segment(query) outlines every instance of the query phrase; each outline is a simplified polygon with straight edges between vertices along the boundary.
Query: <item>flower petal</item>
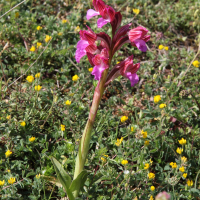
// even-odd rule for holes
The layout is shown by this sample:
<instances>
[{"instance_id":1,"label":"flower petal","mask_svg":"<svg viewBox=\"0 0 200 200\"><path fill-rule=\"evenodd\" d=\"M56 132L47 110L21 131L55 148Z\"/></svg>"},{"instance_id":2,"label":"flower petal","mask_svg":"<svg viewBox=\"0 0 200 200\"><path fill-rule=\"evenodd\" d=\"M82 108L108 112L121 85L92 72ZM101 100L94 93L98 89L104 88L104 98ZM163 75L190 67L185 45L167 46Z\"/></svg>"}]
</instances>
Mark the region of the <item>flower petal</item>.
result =
<instances>
[{"instance_id":1,"label":"flower petal","mask_svg":"<svg viewBox=\"0 0 200 200\"><path fill-rule=\"evenodd\" d=\"M92 9L89 9L87 12L86 19L87 17L87 21L88 20L93 17L99 15L100 15L100 13Z\"/></svg>"},{"instance_id":2,"label":"flower petal","mask_svg":"<svg viewBox=\"0 0 200 200\"><path fill-rule=\"evenodd\" d=\"M77 47L75 48L80 49L85 49L88 45L89 47L89 45L88 41L84 40L79 40L77 44Z\"/></svg>"},{"instance_id":3,"label":"flower petal","mask_svg":"<svg viewBox=\"0 0 200 200\"><path fill-rule=\"evenodd\" d=\"M106 68L105 68L101 65L96 65L96 67L95 65L91 74L95 76L95 80L100 80L101 78L101 76L103 72Z\"/></svg>"},{"instance_id":4,"label":"flower petal","mask_svg":"<svg viewBox=\"0 0 200 200\"><path fill-rule=\"evenodd\" d=\"M100 28L101 28L105 25L110 22L109 19L107 19L99 18L97 22L97 27Z\"/></svg>"},{"instance_id":5,"label":"flower petal","mask_svg":"<svg viewBox=\"0 0 200 200\"><path fill-rule=\"evenodd\" d=\"M81 58L86 55L86 50L84 49L77 49L75 54L75 58L78 63L79 63Z\"/></svg>"},{"instance_id":6,"label":"flower petal","mask_svg":"<svg viewBox=\"0 0 200 200\"><path fill-rule=\"evenodd\" d=\"M145 42L143 40L139 39L135 40L134 42L138 49L142 51L142 52L146 52L147 51L147 47Z\"/></svg>"},{"instance_id":7,"label":"flower petal","mask_svg":"<svg viewBox=\"0 0 200 200\"><path fill-rule=\"evenodd\" d=\"M125 72L125 76L129 79L131 83L131 87L133 87L137 82L138 84L139 78L137 74L136 73L132 74L130 73L132 72L127 72L126 74Z\"/></svg>"}]
</instances>

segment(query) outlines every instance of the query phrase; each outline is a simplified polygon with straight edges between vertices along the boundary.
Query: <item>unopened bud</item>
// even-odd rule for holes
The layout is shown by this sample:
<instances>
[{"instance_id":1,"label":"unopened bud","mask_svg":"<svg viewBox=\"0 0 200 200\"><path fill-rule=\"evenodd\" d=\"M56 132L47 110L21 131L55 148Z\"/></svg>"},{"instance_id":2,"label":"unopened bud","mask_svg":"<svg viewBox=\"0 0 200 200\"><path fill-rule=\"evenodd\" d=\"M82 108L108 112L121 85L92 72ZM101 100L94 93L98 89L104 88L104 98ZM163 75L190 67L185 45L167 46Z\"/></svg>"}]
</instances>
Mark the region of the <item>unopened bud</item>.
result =
<instances>
[{"instance_id":1,"label":"unopened bud","mask_svg":"<svg viewBox=\"0 0 200 200\"><path fill-rule=\"evenodd\" d=\"M170 195L166 192L165 191L160 193L155 197L155 200L169 200L170 199Z\"/></svg>"}]
</instances>

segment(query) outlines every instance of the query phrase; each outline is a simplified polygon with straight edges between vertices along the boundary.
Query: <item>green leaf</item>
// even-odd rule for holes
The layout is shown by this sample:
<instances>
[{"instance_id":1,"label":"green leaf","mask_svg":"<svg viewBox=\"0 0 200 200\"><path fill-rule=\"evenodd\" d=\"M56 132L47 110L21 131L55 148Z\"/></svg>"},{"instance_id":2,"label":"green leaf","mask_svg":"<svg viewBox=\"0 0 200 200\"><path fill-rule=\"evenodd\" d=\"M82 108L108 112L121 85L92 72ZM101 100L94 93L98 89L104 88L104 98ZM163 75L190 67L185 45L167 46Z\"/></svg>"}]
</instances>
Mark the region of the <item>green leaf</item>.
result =
<instances>
[{"instance_id":1,"label":"green leaf","mask_svg":"<svg viewBox=\"0 0 200 200\"><path fill-rule=\"evenodd\" d=\"M70 188L69 188L72 193L74 191L77 190L79 191L83 187L85 182L87 178L88 173L84 170L78 175L78 177L72 181Z\"/></svg>"},{"instance_id":2,"label":"green leaf","mask_svg":"<svg viewBox=\"0 0 200 200\"><path fill-rule=\"evenodd\" d=\"M64 188L70 200L75 200L75 199L70 189L69 188L71 184L71 178L66 172L60 163L53 157L51 157L51 160L54 166L55 172L56 170L57 177Z\"/></svg>"}]
</instances>

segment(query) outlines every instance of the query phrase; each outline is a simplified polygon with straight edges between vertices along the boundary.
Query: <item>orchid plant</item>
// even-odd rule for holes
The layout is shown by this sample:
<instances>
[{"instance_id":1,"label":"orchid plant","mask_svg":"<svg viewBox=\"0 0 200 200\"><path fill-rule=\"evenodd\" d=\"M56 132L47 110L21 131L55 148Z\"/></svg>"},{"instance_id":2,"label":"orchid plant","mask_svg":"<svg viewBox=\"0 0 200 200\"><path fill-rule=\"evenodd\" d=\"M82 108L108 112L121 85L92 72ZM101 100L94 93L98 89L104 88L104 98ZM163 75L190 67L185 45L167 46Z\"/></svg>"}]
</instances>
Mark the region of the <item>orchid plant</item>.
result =
<instances>
[{"instance_id":1,"label":"orchid plant","mask_svg":"<svg viewBox=\"0 0 200 200\"><path fill-rule=\"evenodd\" d=\"M140 80L136 73L140 67L140 63L133 64L133 55L130 56L123 61L116 65L109 71L112 66L112 59L115 53L126 43L131 43L132 46L136 47L143 52L147 51L146 41L147 43L150 39L150 35L147 35L148 31L147 29L141 26L131 29L131 23L121 26L122 16L120 12L116 12L113 8L107 5L101 0L93 0L93 5L95 10L89 9L86 16L87 20L90 20L93 16L101 15L102 17L97 20L97 27L101 28L110 22L112 29L112 38L104 32L96 33L89 27L87 25L87 30L80 30L80 39L77 44L77 49L75 54L75 58L78 64L83 56L87 56L90 63L93 67L93 71L91 73L98 82L98 83L95 89L92 105L90 109L89 117L83 133L79 147L79 151L76 159L76 163L73 182L71 181L71 177L67 174L58 161L54 157L52 159L58 178L65 189L70 200L76 198L87 177L87 172L83 170L86 158L88 153L91 134L96 115L100 102L102 96L105 89L109 84L113 80L121 75L124 77L129 79L132 87ZM97 45L97 41L101 41L98 47Z\"/></svg>"}]
</instances>

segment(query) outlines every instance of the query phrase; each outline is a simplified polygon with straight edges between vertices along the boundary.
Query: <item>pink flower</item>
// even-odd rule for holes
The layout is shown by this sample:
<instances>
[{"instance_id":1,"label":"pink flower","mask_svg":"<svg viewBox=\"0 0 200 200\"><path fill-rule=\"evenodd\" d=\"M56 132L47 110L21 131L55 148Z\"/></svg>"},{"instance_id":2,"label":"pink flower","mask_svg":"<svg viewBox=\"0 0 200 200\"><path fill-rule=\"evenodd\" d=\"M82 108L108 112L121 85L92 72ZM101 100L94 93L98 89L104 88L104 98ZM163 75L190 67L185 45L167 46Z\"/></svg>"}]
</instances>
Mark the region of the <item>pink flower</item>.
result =
<instances>
[{"instance_id":1,"label":"pink flower","mask_svg":"<svg viewBox=\"0 0 200 200\"><path fill-rule=\"evenodd\" d=\"M150 39L150 35L146 35L148 31L146 28L140 26L138 27L133 29L129 31L128 35L132 45L137 47L137 48L143 52L146 52L147 51L146 42L148 42Z\"/></svg>"},{"instance_id":2,"label":"pink flower","mask_svg":"<svg viewBox=\"0 0 200 200\"><path fill-rule=\"evenodd\" d=\"M140 63L134 64L133 63L133 56L134 55L130 56L123 61L118 64L114 67L113 68L110 72L107 78L105 85L105 87L112 81L116 78L120 76L120 75L124 76L124 77L129 79L131 83L131 87L133 87L139 80L139 78L136 73L140 67Z\"/></svg>"},{"instance_id":3,"label":"pink flower","mask_svg":"<svg viewBox=\"0 0 200 200\"><path fill-rule=\"evenodd\" d=\"M99 18L97 22L97 27L100 28L106 24L113 21L115 18L115 11L112 7L108 6L101 0L93 0L93 5L95 9L96 10L90 9L88 10L87 13L86 17L87 19L88 20L93 17L99 15L103 16L101 17L103 18Z\"/></svg>"},{"instance_id":4,"label":"pink flower","mask_svg":"<svg viewBox=\"0 0 200 200\"><path fill-rule=\"evenodd\" d=\"M104 70L108 68L109 66L109 57L108 52L106 48L105 48L100 52L102 53L98 54L92 58L92 63L93 61L94 66L93 70L91 74L95 76L95 80L100 80L102 74Z\"/></svg>"}]
</instances>

